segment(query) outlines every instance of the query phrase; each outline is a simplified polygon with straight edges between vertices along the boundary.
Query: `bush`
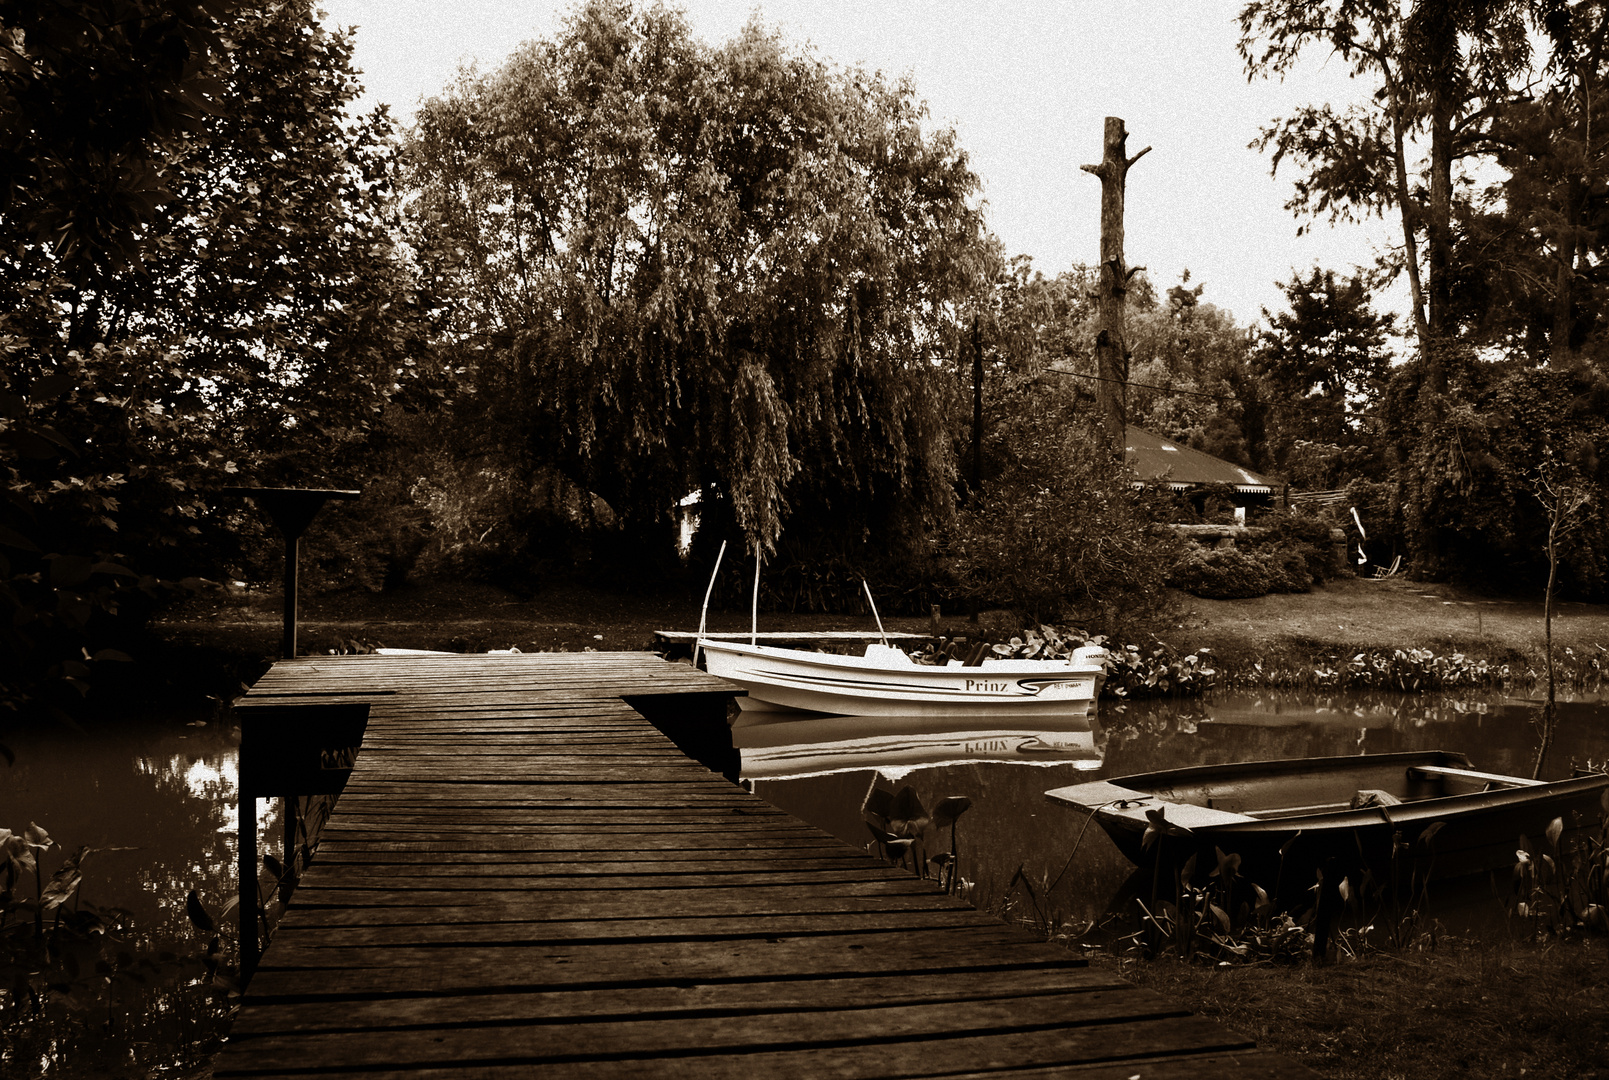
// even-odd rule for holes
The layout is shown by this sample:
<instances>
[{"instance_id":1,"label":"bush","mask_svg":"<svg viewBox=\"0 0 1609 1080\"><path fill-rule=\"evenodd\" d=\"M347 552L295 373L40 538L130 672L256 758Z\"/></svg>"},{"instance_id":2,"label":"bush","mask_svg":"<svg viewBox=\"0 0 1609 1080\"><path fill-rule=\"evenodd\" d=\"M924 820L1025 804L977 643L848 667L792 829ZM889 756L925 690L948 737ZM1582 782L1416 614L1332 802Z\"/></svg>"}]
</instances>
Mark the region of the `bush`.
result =
<instances>
[{"instance_id":1,"label":"bush","mask_svg":"<svg viewBox=\"0 0 1609 1080\"><path fill-rule=\"evenodd\" d=\"M1274 577L1269 560L1236 547L1212 548L1191 545L1174 565L1167 580L1169 585L1197 596L1213 599L1245 599L1264 595L1273 589Z\"/></svg>"},{"instance_id":2,"label":"bush","mask_svg":"<svg viewBox=\"0 0 1609 1080\"><path fill-rule=\"evenodd\" d=\"M1001 606L1024 612L1038 622L1063 616L1068 610L1095 611L1108 628L1143 618L1166 604L1161 573L1170 564L1178 542L1170 530L1156 527L1149 492L1133 487L1133 473L1113 462L1094 434L1073 417L1058 415L1046 396L1030 385L1016 400L995 438L1001 440L996 473L986 479L981 496L958 515L947 545L959 591L976 606Z\"/></svg>"}]
</instances>

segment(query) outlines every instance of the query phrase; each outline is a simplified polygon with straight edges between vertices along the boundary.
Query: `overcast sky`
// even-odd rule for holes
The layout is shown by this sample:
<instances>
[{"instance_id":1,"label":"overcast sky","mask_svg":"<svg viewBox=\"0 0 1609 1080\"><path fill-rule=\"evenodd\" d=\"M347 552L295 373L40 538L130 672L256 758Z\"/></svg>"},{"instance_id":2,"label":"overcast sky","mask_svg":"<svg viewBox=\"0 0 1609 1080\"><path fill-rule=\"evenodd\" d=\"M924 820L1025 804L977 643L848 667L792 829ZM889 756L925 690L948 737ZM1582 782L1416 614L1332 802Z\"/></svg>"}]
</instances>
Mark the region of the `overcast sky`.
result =
<instances>
[{"instance_id":1,"label":"overcast sky","mask_svg":"<svg viewBox=\"0 0 1609 1080\"><path fill-rule=\"evenodd\" d=\"M1278 283L1316 265L1347 273L1393 235L1388 223L1336 228L1320 225L1303 237L1284 205L1291 192L1289 169L1271 178L1267 156L1247 147L1262 125L1305 102L1348 101L1365 93L1338 62L1317 54L1286 82L1247 82L1237 50L1236 0L687 0L682 6L697 36L714 45L732 38L752 13L831 63L911 75L936 124L952 125L983 181L989 224L1010 254L1026 253L1047 277L1098 257L1099 181L1078 167L1101 159L1103 117L1120 116L1128 126L1130 154L1152 147L1128 175L1125 252L1130 266L1144 266L1161 290L1177 283L1186 267L1207 301L1229 310L1243 326L1284 305ZM386 102L407 123L419 98L438 94L464 62L491 71L522 41L555 35L573 4L550 0L322 0L332 25L357 27L355 59L372 100ZM1381 310L1396 310L1404 302L1396 290L1375 300Z\"/></svg>"}]
</instances>

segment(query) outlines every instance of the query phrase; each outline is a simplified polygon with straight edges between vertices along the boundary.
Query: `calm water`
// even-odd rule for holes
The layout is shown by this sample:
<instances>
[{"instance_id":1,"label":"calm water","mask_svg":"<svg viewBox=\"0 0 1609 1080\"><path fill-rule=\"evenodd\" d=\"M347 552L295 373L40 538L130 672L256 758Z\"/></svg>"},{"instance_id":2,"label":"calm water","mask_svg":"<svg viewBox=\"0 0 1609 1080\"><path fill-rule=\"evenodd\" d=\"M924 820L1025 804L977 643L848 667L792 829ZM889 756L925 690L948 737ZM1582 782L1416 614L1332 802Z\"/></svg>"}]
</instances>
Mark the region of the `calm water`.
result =
<instances>
[{"instance_id":1,"label":"calm water","mask_svg":"<svg viewBox=\"0 0 1609 1080\"><path fill-rule=\"evenodd\" d=\"M54 997L44 1017L10 1018L0 1028L0 1076L100 1077L181 1075L204 1064L216 1045L218 1009L198 959L205 944L185 915L185 896L194 887L215 916L235 894L237 730L222 724L142 721L79 731L57 728L0 735L17 759L8 769L0 761L0 826L18 833L37 822L58 845L40 859L46 882L67 857L86 845L79 895L66 906L95 907L117 919L116 943L100 956L127 970L108 987L94 985L86 963L79 991L66 1001ZM277 803L259 802L258 817L262 843L277 845ZM18 896L32 900L36 883L26 877L17 885Z\"/></svg>"},{"instance_id":2,"label":"calm water","mask_svg":"<svg viewBox=\"0 0 1609 1080\"><path fill-rule=\"evenodd\" d=\"M842 771L802 778L754 780L756 793L860 846L868 839L858 811L869 785L910 783L928 807L950 794L973 800L958 829L962 877L973 883L972 900L987 911L1007 904L1017 916L1083 920L1098 915L1132 870L1097 827L1081 831L1082 819L1045 801L1044 790L1090 779L1192 764L1434 748L1462 751L1482 770L1529 776L1535 751L1537 704L1484 696L1323 695L1282 693L1102 707L1096 730L1083 740L1053 733L1040 747L1043 765L984 761L933 763L906 744L885 769L864 758ZM56 1007L52 1024L11 1022L0 1027L0 1075L84 1077L187 1075L203 1065L217 1044L217 1010L195 960L203 943L184 916L184 897L195 887L214 913L235 893L237 731L226 725L130 724L83 733L60 729L0 737L16 753L16 765L0 768L0 825L18 832L37 821L60 846L44 858L46 877L82 844L93 849L83 864L82 903L126 910L122 945L134 957L169 952L191 958L137 992L129 988L69 1014ZM1609 760L1609 707L1597 700L1565 701L1547 776L1567 776L1573 766ZM258 807L261 848L278 852L278 804L262 801ZM987 740L961 741L961 750L988 755L1000 749ZM18 891L31 898L34 885L24 880ZM1010 884L1019 870L1030 886Z\"/></svg>"},{"instance_id":3,"label":"calm water","mask_svg":"<svg viewBox=\"0 0 1609 1080\"><path fill-rule=\"evenodd\" d=\"M1084 829L1085 817L1047 802L1044 790L1091 780L1198 764L1431 749L1461 751L1482 771L1529 776L1534 764L1540 703L1485 694L1400 695L1380 693L1221 693L1208 699L1101 705L1090 755L1049 765L982 761L877 769L869 767L808 777L753 780L755 793L859 846L869 839L858 810L871 783L887 788L909 783L929 808L945 796L963 795L973 802L957 828L961 877L972 883L971 900L986 911L1008 906L1014 916L1076 922L1098 918L1134 870L1097 826ZM1543 776L1548 779L1567 777L1574 767L1609 760L1609 703L1595 697L1560 702L1560 726ZM1486 912L1470 910L1471 897L1449 897L1438 914L1461 912L1480 922ZM1013 883L1019 872L1028 884Z\"/></svg>"}]
</instances>

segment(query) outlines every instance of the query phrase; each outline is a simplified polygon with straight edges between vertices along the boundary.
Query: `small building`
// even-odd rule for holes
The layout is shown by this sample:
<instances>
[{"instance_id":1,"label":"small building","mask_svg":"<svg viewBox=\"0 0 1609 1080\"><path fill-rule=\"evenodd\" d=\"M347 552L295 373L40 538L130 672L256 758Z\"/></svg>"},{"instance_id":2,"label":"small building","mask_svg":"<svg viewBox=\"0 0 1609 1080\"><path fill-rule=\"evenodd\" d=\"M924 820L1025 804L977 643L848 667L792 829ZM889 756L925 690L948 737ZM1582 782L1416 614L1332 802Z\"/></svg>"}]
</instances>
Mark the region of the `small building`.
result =
<instances>
[{"instance_id":1,"label":"small building","mask_svg":"<svg viewBox=\"0 0 1609 1080\"><path fill-rule=\"evenodd\" d=\"M1129 424L1126 429L1126 461L1142 481L1163 483L1174 491L1187 494L1215 489L1226 492L1238 510L1248 507L1265 508L1284 504L1289 486L1238 465Z\"/></svg>"}]
</instances>

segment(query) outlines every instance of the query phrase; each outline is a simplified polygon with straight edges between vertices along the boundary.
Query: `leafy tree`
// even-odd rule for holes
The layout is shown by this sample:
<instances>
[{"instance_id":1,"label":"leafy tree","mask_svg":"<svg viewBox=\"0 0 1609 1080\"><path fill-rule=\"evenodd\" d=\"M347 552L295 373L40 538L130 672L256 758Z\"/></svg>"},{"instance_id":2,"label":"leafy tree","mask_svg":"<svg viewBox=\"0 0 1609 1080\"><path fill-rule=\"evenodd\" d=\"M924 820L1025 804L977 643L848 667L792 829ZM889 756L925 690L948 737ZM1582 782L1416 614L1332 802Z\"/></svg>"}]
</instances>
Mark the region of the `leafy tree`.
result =
<instances>
[{"instance_id":1,"label":"leafy tree","mask_svg":"<svg viewBox=\"0 0 1609 1080\"><path fill-rule=\"evenodd\" d=\"M1240 51L1250 78L1284 76L1311 50L1340 56L1353 77L1370 83L1369 103L1339 112L1329 105L1307 106L1265 128L1253 146L1272 151L1275 170L1288 158L1303 172L1288 207L1302 217L1348 220L1394 212L1401 222L1403 245L1389 271L1406 271L1411 289L1411 320L1426 368L1426 388L1439 395L1446 386L1439 347L1452 333L1454 163L1477 150L1495 105L1508 101L1512 84L1531 62L1525 6L1515 0L1418 0L1407 13L1396 0L1256 0L1242 8ZM1415 139L1429 140L1423 161L1414 157ZM1424 238L1428 281L1421 273L1420 236Z\"/></svg>"},{"instance_id":2,"label":"leafy tree","mask_svg":"<svg viewBox=\"0 0 1609 1080\"><path fill-rule=\"evenodd\" d=\"M555 40L527 43L495 74L462 77L447 93L424 104L408 144L411 236L433 296L441 339L480 380L481 395L500 385L520 388L519 405L503 415L520 433L521 469L556 469L579 491L601 498L638 555L670 552L671 511L688 491L702 491L703 533L740 530L752 548L771 549L783 533L859 550L872 533L894 546L950 512L956 369L969 314L995 257L981 230L976 179L949 131L925 132L924 111L909 83L828 67L752 22L729 44L711 49L693 39L681 14L594 1L579 9Z\"/></svg>"},{"instance_id":3,"label":"leafy tree","mask_svg":"<svg viewBox=\"0 0 1609 1080\"><path fill-rule=\"evenodd\" d=\"M1283 286L1289 309L1276 314L1263 311L1268 327L1259 335L1255 363L1273 398L1281 403L1269 425L1268 458L1275 468L1288 469L1292 448L1298 441L1343 447L1372 441L1364 420L1377 404L1385 388L1390 360L1386 345L1393 319L1373 311L1366 285L1360 278L1338 281L1333 271L1314 269L1306 276L1296 275ZM1346 476L1326 477L1326 487L1344 484Z\"/></svg>"},{"instance_id":4,"label":"leafy tree","mask_svg":"<svg viewBox=\"0 0 1609 1080\"><path fill-rule=\"evenodd\" d=\"M977 602L1009 604L1038 621L1060 617L1072 610L1110 630L1155 613L1163 602L1162 581L1176 547L1171 533L1152 529L1146 492L1133 483L1133 474L1104 454L1100 438L1069 386L1043 378L1017 376L1000 380L998 410L1003 419L990 433L990 470L981 500L960 511L949 546L960 587Z\"/></svg>"},{"instance_id":5,"label":"leafy tree","mask_svg":"<svg viewBox=\"0 0 1609 1080\"><path fill-rule=\"evenodd\" d=\"M1206 286L1189 287L1189 270L1185 270L1180 284L1167 290L1165 304L1150 300L1142 293L1131 302L1130 343L1135 358L1131 367L1130 414L1134 424L1238 463L1250 465L1249 449L1240 431L1240 403L1237 397L1249 362L1248 334L1227 311L1200 300Z\"/></svg>"},{"instance_id":6,"label":"leafy tree","mask_svg":"<svg viewBox=\"0 0 1609 1080\"><path fill-rule=\"evenodd\" d=\"M1608 12L1595 2L1546 4L1543 22L1551 41L1550 59L1537 92L1519 96L1495 110L1485 142L1505 178L1462 203L1458 235L1461 316L1481 341L1498 343L1538 361L1604 363L1606 325L1601 315L1606 299L1603 268L1609 244L1609 176L1604 166L1609 140L1598 103L1609 89Z\"/></svg>"},{"instance_id":7,"label":"leafy tree","mask_svg":"<svg viewBox=\"0 0 1609 1080\"><path fill-rule=\"evenodd\" d=\"M1584 511L1580 529L1559 554L1560 587L1581 598L1601 598L1609 588L1609 521L1604 518L1604 448L1609 446L1609 385L1587 370L1539 368L1481 362L1465 352L1449 368L1456 396L1433 427L1405 450L1403 509L1410 548L1416 559L1434 560L1419 568L1426 575L1541 589L1549 572L1545 561L1547 523L1531 479L1549 457L1570 468L1573 481L1594 494ZM1382 408L1388 416L1416 411L1418 369L1407 367L1395 371Z\"/></svg>"},{"instance_id":8,"label":"leafy tree","mask_svg":"<svg viewBox=\"0 0 1609 1080\"><path fill-rule=\"evenodd\" d=\"M0 6L6 50L0 67L0 109L6 113L0 224L0 444L0 472L7 494L0 531L10 562L3 567L8 703L41 671L75 680L88 672L77 656L148 608L164 578L221 567L250 517L215 515L205 490L249 475L265 483L332 479L388 401L421 384L404 352L411 322L406 273L391 243L389 127L383 113L353 120L344 111L357 94L349 37L323 31L308 0L262 8L226 3L51 0Z\"/></svg>"}]
</instances>

